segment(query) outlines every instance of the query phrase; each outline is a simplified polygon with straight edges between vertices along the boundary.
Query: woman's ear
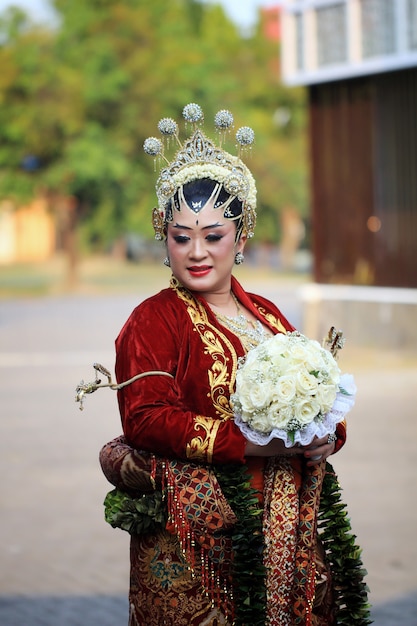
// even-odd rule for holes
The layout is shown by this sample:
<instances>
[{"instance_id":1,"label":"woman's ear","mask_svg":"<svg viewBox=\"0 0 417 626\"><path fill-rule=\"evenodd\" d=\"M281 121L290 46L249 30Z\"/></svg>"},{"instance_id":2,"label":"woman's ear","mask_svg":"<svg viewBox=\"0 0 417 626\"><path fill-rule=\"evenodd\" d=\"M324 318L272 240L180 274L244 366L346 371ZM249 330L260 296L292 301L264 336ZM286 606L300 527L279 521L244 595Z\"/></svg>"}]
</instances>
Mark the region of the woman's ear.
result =
<instances>
[{"instance_id":1,"label":"woman's ear","mask_svg":"<svg viewBox=\"0 0 417 626\"><path fill-rule=\"evenodd\" d=\"M236 252L243 252L247 240L247 236L246 234L242 234L239 239L236 245Z\"/></svg>"}]
</instances>

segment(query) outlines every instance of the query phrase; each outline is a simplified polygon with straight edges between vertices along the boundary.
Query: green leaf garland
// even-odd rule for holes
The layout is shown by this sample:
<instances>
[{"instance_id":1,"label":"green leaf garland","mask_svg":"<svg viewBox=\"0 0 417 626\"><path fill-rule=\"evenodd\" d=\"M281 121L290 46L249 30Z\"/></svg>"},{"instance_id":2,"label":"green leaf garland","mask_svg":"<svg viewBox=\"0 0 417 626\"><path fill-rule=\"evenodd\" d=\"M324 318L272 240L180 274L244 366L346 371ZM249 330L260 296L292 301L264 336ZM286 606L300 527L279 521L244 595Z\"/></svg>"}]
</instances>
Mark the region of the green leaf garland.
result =
<instances>
[{"instance_id":1,"label":"green leaf garland","mask_svg":"<svg viewBox=\"0 0 417 626\"><path fill-rule=\"evenodd\" d=\"M345 505L341 499L341 488L332 466L326 462L326 473L323 483L318 521L318 530L331 567L336 608L336 626L366 626L373 623L370 617L370 605L368 601L368 588L364 580L367 573L363 566L361 558L361 550L355 543L356 536L352 532L350 522Z\"/></svg>"},{"instance_id":2,"label":"green leaf garland","mask_svg":"<svg viewBox=\"0 0 417 626\"><path fill-rule=\"evenodd\" d=\"M149 494L145 494L135 498L127 493L118 489L114 489L108 493L104 501L105 511L105 521L109 523L113 528L120 528L132 534L141 534L150 533L165 527L167 519L166 503L164 502L162 493L158 491Z\"/></svg>"},{"instance_id":3,"label":"green leaf garland","mask_svg":"<svg viewBox=\"0 0 417 626\"><path fill-rule=\"evenodd\" d=\"M233 466L215 467L216 474L223 492L237 518L237 522L232 531L233 566L233 576L236 613L234 623L238 626L264 626L266 622L266 586L265 582L266 572L263 562L263 553L264 545L262 525L262 513L256 491L250 485L250 478L245 465Z\"/></svg>"}]
</instances>

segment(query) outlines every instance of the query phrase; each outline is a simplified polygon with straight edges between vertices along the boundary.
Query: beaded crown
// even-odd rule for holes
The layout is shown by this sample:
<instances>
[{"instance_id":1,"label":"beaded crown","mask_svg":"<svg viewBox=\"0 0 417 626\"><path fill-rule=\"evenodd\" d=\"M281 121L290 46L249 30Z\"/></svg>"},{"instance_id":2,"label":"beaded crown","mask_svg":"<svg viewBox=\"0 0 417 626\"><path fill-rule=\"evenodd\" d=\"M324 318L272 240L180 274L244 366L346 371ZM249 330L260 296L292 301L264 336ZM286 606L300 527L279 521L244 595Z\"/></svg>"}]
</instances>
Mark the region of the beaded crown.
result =
<instances>
[{"instance_id":1,"label":"beaded crown","mask_svg":"<svg viewBox=\"0 0 417 626\"><path fill-rule=\"evenodd\" d=\"M169 145L169 138L174 138L179 147L171 163L164 155L164 141L155 137L150 137L144 141L144 150L148 155L163 159L167 165L161 170L156 183L156 190L159 206L153 210L153 224L155 232L155 238L160 240L164 238L165 226L172 212L168 211L172 199L178 190L188 182L201 179L210 179L219 183L232 198L237 198L242 204L242 214L237 217L242 218L242 230L249 238L253 236L256 219L256 187L254 179L250 171L240 158L240 151L251 146L254 140L254 131L247 126L239 128L236 134L239 155L235 156L223 150L222 144L227 134L233 126L233 115L227 110L222 110L217 113L214 120L215 127L219 135L219 145L215 145L201 130L200 125L204 119L203 111L199 105L192 103L184 106L183 115L186 122L192 125L193 132L189 138L182 144L179 138L178 124L172 118L163 118L158 124L159 132ZM225 212L225 218L231 217ZM234 214L233 219L238 219Z\"/></svg>"}]
</instances>

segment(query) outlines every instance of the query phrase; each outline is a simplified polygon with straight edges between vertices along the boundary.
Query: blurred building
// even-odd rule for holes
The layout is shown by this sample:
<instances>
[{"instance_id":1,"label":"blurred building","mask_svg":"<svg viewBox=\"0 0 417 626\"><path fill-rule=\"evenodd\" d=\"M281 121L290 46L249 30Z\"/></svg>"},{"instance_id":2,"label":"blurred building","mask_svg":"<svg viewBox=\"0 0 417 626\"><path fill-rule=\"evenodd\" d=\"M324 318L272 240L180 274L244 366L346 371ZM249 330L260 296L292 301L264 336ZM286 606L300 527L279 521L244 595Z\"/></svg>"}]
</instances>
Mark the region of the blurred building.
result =
<instances>
[{"instance_id":1,"label":"blurred building","mask_svg":"<svg viewBox=\"0 0 417 626\"><path fill-rule=\"evenodd\" d=\"M267 7L260 7L260 11L262 19L263 28L263 32L266 38L273 41L281 41L281 12L280 5L277 3L276 5Z\"/></svg>"},{"instance_id":2,"label":"blurred building","mask_svg":"<svg viewBox=\"0 0 417 626\"><path fill-rule=\"evenodd\" d=\"M417 288L417 0L281 0L282 34L282 77L287 85L305 85L309 93L314 276L317 283L330 283Z\"/></svg>"},{"instance_id":3,"label":"blurred building","mask_svg":"<svg viewBox=\"0 0 417 626\"><path fill-rule=\"evenodd\" d=\"M51 257L55 251L56 244L55 221L44 198L38 198L28 204L17 208L8 200L0 201L0 265L44 261Z\"/></svg>"}]
</instances>

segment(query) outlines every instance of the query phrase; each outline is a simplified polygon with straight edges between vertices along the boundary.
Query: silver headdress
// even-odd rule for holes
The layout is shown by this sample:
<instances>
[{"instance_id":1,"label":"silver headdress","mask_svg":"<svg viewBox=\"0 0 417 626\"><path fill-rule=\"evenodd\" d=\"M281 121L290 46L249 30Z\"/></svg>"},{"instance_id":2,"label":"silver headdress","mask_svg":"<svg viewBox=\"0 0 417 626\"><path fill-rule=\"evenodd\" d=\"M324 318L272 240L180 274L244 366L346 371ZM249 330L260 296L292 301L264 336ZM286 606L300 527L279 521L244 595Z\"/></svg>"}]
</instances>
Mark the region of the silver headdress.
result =
<instances>
[{"instance_id":1,"label":"silver headdress","mask_svg":"<svg viewBox=\"0 0 417 626\"><path fill-rule=\"evenodd\" d=\"M222 148L223 141L233 125L233 116L228 110L221 110L216 114L214 122L219 135L219 146L215 145L202 131L199 126L204 120L203 111L198 104L190 103L183 108L183 116L186 122L192 125L193 131L190 137L182 144L179 138L178 124L172 118L163 118L158 125L158 130L167 143L172 136L180 147L170 163L164 154L164 141L155 137L147 138L144 143L144 150L148 155L164 159L167 165L161 171L155 187L159 206L153 210L153 224L155 232L155 238L160 240L164 238L165 227L171 213L169 209L172 199L182 186L192 181L203 179L209 179L221 184L231 198L237 198L242 204L242 232L249 237L253 237L256 220L256 187L254 179L250 171L240 158L240 151L252 145L254 138L254 131L248 127L242 127L236 133L238 148L238 156L233 156Z\"/></svg>"}]
</instances>

